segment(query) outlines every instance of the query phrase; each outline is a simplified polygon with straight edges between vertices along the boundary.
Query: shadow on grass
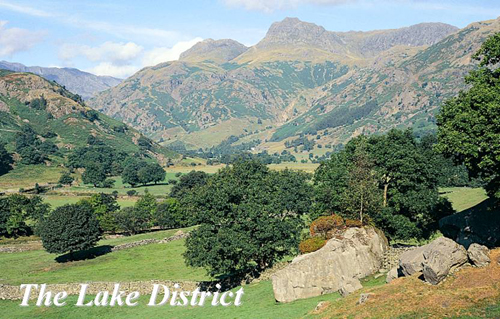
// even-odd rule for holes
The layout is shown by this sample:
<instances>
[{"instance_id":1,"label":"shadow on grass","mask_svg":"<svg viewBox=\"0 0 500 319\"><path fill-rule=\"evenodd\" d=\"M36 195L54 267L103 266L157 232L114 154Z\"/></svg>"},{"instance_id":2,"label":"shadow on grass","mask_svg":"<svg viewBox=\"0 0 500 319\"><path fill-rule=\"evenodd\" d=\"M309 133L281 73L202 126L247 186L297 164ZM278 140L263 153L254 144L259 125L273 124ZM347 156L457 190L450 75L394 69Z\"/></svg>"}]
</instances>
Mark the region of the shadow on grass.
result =
<instances>
[{"instance_id":1,"label":"shadow on grass","mask_svg":"<svg viewBox=\"0 0 500 319\"><path fill-rule=\"evenodd\" d=\"M439 227L444 236L452 239L461 244L467 248L473 243L478 243L492 248L500 246L500 209L497 204L493 199L487 199L468 209L443 218L439 222Z\"/></svg>"},{"instance_id":2,"label":"shadow on grass","mask_svg":"<svg viewBox=\"0 0 500 319\"><path fill-rule=\"evenodd\" d=\"M95 247L91 249L70 253L59 256L55 258L56 262L60 263L64 263L74 261L78 261L92 259L110 253L112 250L113 246L107 245Z\"/></svg>"}]
</instances>

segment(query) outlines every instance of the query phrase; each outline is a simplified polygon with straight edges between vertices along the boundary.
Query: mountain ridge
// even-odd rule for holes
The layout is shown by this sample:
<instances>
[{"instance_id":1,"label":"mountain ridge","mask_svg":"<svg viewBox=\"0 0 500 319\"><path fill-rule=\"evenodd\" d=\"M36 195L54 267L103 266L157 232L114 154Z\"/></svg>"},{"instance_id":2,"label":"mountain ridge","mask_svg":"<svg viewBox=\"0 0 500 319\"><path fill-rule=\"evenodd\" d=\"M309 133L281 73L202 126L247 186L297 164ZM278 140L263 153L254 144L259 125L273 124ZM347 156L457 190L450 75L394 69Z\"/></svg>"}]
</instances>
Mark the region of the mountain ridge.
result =
<instances>
[{"instance_id":1,"label":"mountain ridge","mask_svg":"<svg viewBox=\"0 0 500 319\"><path fill-rule=\"evenodd\" d=\"M74 68L43 67L37 66L26 66L20 63L15 63L4 61L0 61L0 69L4 69L17 72L30 72L41 76L51 81L55 81L64 86L69 90L80 95L83 99L88 99L92 97L97 93L115 86L123 81L120 79L109 76L100 76Z\"/></svg>"},{"instance_id":2,"label":"mountain ridge","mask_svg":"<svg viewBox=\"0 0 500 319\"><path fill-rule=\"evenodd\" d=\"M244 141L260 140L260 149L266 149L302 133L314 135L320 131L319 143L342 143L351 137L363 133L381 132L393 127L413 125L422 132L433 130L435 112L444 98L454 95L464 86L462 76L475 65L470 57L487 35L500 30L499 20L480 22L459 30L455 27L440 23L425 23L400 29L335 33L313 24L294 19L287 19L272 26L264 39L232 60L217 61L174 61L143 69L116 87L101 93L90 101L91 106L128 123L154 138L167 143L179 140L194 148L214 146L232 134ZM280 38L292 43L306 41L309 45L282 45ZM219 51L215 46L211 54Z\"/></svg>"}]
</instances>

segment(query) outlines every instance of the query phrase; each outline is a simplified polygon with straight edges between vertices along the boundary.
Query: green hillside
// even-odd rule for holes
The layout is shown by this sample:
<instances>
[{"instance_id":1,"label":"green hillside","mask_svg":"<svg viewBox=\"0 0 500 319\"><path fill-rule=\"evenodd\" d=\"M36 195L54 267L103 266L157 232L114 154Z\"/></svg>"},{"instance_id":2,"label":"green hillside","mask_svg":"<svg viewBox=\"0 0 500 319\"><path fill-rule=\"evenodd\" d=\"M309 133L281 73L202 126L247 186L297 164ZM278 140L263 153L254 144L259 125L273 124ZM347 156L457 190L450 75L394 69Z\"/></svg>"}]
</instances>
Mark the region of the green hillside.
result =
<instances>
[{"instance_id":1,"label":"green hillside","mask_svg":"<svg viewBox=\"0 0 500 319\"><path fill-rule=\"evenodd\" d=\"M54 161L63 156L73 149L87 145L89 136L93 136L96 141L112 148L132 154L139 152L141 148L138 142L142 136L139 132L120 122L94 110L85 105L79 96L72 93L56 83L48 81L36 75L28 73L17 73L1 70L0 75L0 141L6 144L9 151L14 151L16 135L28 126L34 131L40 141L44 143L51 142L60 150L54 154ZM168 158L177 158L176 154L152 142L146 152L153 158L163 161Z\"/></svg>"}]
</instances>

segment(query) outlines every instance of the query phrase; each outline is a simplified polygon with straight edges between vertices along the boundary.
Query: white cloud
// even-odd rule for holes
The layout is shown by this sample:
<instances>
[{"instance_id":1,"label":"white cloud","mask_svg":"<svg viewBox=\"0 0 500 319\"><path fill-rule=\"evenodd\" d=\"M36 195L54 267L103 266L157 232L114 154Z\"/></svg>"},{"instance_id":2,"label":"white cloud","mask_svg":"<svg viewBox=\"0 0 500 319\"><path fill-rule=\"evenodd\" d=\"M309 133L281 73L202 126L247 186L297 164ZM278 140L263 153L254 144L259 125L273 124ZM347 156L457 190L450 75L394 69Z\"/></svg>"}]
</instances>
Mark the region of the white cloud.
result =
<instances>
[{"instance_id":1,"label":"white cloud","mask_svg":"<svg viewBox=\"0 0 500 319\"><path fill-rule=\"evenodd\" d=\"M358 0L223 0L226 5L233 7L242 7L247 10L258 11L269 13L278 10L294 9L303 4L333 5L337 5L355 2Z\"/></svg>"},{"instance_id":2,"label":"white cloud","mask_svg":"<svg viewBox=\"0 0 500 319\"><path fill-rule=\"evenodd\" d=\"M143 57L142 62L143 66L147 66L154 65L164 62L169 61L178 60L181 54L182 53L190 48L197 43L204 39L198 37L193 39L189 41L183 41L176 44L171 48L162 47L158 47L146 52Z\"/></svg>"},{"instance_id":3,"label":"white cloud","mask_svg":"<svg viewBox=\"0 0 500 319\"><path fill-rule=\"evenodd\" d=\"M144 50L144 48L132 42L126 43L122 43L106 42L98 46L91 47L86 45L66 44L62 45L59 52L59 57L63 60L65 65L73 65L73 59L82 57L91 62L97 63L95 66L85 69L89 72L98 75L106 75L121 78L125 78L136 72L143 67L150 66L169 61L178 60L181 53L187 50L197 43L203 40L202 38L195 38L189 41L182 41L177 43L171 47L156 47L149 50Z\"/></svg>"},{"instance_id":4,"label":"white cloud","mask_svg":"<svg viewBox=\"0 0 500 319\"><path fill-rule=\"evenodd\" d=\"M25 29L15 28L6 28L8 21L0 21L0 56L11 56L17 52L26 51L33 47L36 44L41 41L44 35L44 32L36 31L30 31Z\"/></svg>"},{"instance_id":5,"label":"white cloud","mask_svg":"<svg viewBox=\"0 0 500 319\"><path fill-rule=\"evenodd\" d=\"M98 46L94 47L86 45L66 44L61 47L59 51L59 57L63 60L69 60L82 55L92 62L108 62L118 64L125 63L138 57L143 51L143 47L132 42L124 43L117 43L108 41Z\"/></svg>"},{"instance_id":6,"label":"white cloud","mask_svg":"<svg viewBox=\"0 0 500 319\"><path fill-rule=\"evenodd\" d=\"M121 78L125 78L136 72L140 67L133 65L115 65L111 63L107 62L103 62L92 68L87 70L89 72L97 75L110 76Z\"/></svg>"}]
</instances>

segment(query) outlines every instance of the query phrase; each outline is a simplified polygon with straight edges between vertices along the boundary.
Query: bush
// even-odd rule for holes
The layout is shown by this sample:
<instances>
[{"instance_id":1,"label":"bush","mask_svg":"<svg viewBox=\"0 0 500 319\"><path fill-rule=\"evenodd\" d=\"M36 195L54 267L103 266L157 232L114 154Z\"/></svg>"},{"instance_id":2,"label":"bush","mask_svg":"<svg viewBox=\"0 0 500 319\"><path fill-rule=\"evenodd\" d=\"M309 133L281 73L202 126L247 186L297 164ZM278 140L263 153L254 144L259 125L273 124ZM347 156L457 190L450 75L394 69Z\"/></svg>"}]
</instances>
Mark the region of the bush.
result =
<instances>
[{"instance_id":1,"label":"bush","mask_svg":"<svg viewBox=\"0 0 500 319\"><path fill-rule=\"evenodd\" d=\"M322 216L313 221L310 226L310 231L311 237L322 236L320 237L328 239L329 235L329 232L334 231L332 230L338 229L344 226L344 221L342 217L338 215L334 214L329 216Z\"/></svg>"},{"instance_id":2,"label":"bush","mask_svg":"<svg viewBox=\"0 0 500 319\"><path fill-rule=\"evenodd\" d=\"M39 232L41 236L43 247L50 253L56 253L61 254L67 252L74 253L72 252L93 248L101 238L102 232L91 205L87 203L80 203L76 204L69 204L56 208L48 217L43 219L41 223Z\"/></svg>"},{"instance_id":3,"label":"bush","mask_svg":"<svg viewBox=\"0 0 500 319\"><path fill-rule=\"evenodd\" d=\"M363 225L363 224L360 220L346 219L345 222L345 226L348 227L362 227Z\"/></svg>"},{"instance_id":4,"label":"bush","mask_svg":"<svg viewBox=\"0 0 500 319\"><path fill-rule=\"evenodd\" d=\"M145 216L138 210L133 207L125 207L120 211L115 214L115 221L119 229L131 234L135 234L142 230L148 228L149 224L149 216Z\"/></svg>"},{"instance_id":5,"label":"bush","mask_svg":"<svg viewBox=\"0 0 500 319\"><path fill-rule=\"evenodd\" d=\"M110 178L108 178L102 182L101 187L104 188L113 188L115 183L115 180Z\"/></svg>"},{"instance_id":6,"label":"bush","mask_svg":"<svg viewBox=\"0 0 500 319\"><path fill-rule=\"evenodd\" d=\"M137 195L137 191L135 190L130 190L126 192L128 193L127 194L129 197Z\"/></svg>"},{"instance_id":7,"label":"bush","mask_svg":"<svg viewBox=\"0 0 500 319\"><path fill-rule=\"evenodd\" d=\"M179 202L174 198L169 198L164 201L158 204L155 210L154 214L155 224L163 229L170 229L183 227L187 226L188 221L184 217L181 210L180 211Z\"/></svg>"},{"instance_id":8,"label":"bush","mask_svg":"<svg viewBox=\"0 0 500 319\"><path fill-rule=\"evenodd\" d=\"M323 247L326 244L327 240L317 237L312 237L314 238L309 238L303 241L299 244L299 249L302 254L304 254L316 251Z\"/></svg>"}]
</instances>

